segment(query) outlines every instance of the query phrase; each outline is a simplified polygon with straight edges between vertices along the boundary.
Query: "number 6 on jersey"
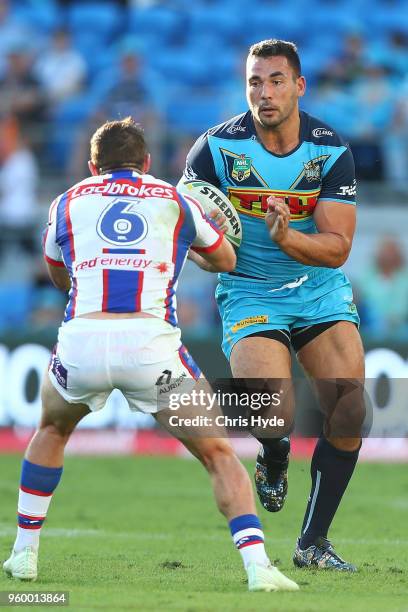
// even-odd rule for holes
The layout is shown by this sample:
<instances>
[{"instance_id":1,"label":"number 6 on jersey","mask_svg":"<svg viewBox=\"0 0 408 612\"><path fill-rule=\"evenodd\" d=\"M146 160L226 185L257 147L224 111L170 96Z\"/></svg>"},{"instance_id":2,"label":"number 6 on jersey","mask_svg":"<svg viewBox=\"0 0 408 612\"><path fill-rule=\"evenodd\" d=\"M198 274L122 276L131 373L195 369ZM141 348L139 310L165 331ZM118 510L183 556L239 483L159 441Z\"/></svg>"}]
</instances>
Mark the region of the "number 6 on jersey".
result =
<instances>
[{"instance_id":1,"label":"number 6 on jersey","mask_svg":"<svg viewBox=\"0 0 408 612\"><path fill-rule=\"evenodd\" d=\"M120 246L127 245L132 245L141 241L147 235L147 223L144 217L140 213L136 212L137 201L125 200L116 200L108 205L99 218L97 225L97 231L100 237L111 244Z\"/></svg>"}]
</instances>

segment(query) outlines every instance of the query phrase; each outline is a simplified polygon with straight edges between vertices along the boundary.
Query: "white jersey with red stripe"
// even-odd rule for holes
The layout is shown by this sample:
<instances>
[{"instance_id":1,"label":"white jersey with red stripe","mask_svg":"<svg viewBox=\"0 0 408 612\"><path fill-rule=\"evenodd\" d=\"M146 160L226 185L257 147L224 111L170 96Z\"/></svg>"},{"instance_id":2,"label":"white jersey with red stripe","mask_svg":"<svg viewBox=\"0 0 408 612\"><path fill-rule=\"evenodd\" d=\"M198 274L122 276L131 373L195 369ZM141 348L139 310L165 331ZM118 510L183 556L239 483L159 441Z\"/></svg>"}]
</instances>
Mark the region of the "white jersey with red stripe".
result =
<instances>
[{"instance_id":1,"label":"white jersey with red stripe","mask_svg":"<svg viewBox=\"0 0 408 612\"><path fill-rule=\"evenodd\" d=\"M49 264L66 267L72 281L64 321L68 321L76 316L92 312L102 311L115 313L144 311L177 325L175 294L178 278L190 247L199 252L209 252L217 248L222 240L222 234L206 215L198 202L193 198L181 195L175 187L150 175L142 175L131 170L118 170L108 174L90 177L77 184L51 203L48 225L44 237L44 257Z\"/></svg>"}]
</instances>

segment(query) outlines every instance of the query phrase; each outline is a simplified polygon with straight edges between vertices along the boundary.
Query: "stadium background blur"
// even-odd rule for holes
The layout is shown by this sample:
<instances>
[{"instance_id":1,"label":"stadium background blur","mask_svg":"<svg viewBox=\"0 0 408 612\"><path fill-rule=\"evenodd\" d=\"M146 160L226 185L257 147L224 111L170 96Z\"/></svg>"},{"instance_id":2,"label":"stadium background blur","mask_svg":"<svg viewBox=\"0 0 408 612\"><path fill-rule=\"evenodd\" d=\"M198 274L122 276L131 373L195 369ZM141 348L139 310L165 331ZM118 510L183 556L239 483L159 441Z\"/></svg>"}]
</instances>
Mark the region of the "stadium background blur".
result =
<instances>
[{"instance_id":1,"label":"stadium background blur","mask_svg":"<svg viewBox=\"0 0 408 612\"><path fill-rule=\"evenodd\" d=\"M233 0L113 1L0 0L0 366L0 426L34 426L39 412L38 388L32 374L40 374L62 317L65 298L49 284L41 258L41 234L51 199L87 175L88 141L95 127L105 120L132 115L145 126L153 158L152 174L177 183L184 165L186 153L197 136L211 126L246 110L244 72L247 47L257 40L274 37L292 40L297 43L309 89L300 107L335 127L351 144L356 163L358 182L358 229L350 259L344 267L353 282L356 302L362 319L361 327L367 350L377 351L372 373L384 365L391 377L407 377L408 335L408 242L405 236L408 223L408 45L408 0L275 0ZM228 371L219 347L220 322L212 294L217 280L188 263L179 285L179 317L184 339L204 370L219 377ZM143 417L125 416L121 408L120 426L148 423ZM92 423L106 426L117 423L109 412L106 416L92 415ZM405 421L399 435L408 435Z\"/></svg>"}]
</instances>

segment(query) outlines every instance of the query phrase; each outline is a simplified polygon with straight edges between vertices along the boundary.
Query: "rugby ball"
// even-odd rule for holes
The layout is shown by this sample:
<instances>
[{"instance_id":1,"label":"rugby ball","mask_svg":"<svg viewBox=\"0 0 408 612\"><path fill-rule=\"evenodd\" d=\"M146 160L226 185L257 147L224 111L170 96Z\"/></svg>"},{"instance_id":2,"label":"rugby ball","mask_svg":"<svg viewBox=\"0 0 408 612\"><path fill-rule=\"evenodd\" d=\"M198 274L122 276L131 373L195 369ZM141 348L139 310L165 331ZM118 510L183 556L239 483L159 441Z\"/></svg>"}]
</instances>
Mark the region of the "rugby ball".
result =
<instances>
[{"instance_id":1,"label":"rugby ball","mask_svg":"<svg viewBox=\"0 0 408 612\"><path fill-rule=\"evenodd\" d=\"M228 198L218 189L209 183L204 181L196 180L189 180L178 184L178 189L182 194L194 197L202 206L207 215L218 208L225 215L226 219L227 230L225 236L237 249L240 245L242 240L242 228L240 219L234 207Z\"/></svg>"}]
</instances>

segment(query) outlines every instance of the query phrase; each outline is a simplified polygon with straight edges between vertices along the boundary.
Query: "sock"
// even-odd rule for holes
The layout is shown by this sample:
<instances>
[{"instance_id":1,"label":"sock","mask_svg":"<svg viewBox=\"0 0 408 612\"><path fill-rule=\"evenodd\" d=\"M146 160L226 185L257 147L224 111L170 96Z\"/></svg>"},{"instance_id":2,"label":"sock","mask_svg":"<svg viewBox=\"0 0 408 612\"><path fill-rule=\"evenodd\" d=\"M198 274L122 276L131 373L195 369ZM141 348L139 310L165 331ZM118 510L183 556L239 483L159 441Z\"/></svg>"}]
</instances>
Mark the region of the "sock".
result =
<instances>
[{"instance_id":1,"label":"sock","mask_svg":"<svg viewBox=\"0 0 408 612\"><path fill-rule=\"evenodd\" d=\"M18 502L18 522L17 537L13 548L17 552L28 546L38 549L41 529L44 522L53 493L59 482L61 477L63 468L51 468L31 463L24 458L22 466L21 479Z\"/></svg>"},{"instance_id":2,"label":"sock","mask_svg":"<svg viewBox=\"0 0 408 612\"><path fill-rule=\"evenodd\" d=\"M360 449L353 451L346 451L340 450L331 445L325 438L321 436L316 445L311 464L312 487L302 527L300 546L303 550L313 544L318 536L327 537L327 533L356 465Z\"/></svg>"},{"instance_id":3,"label":"sock","mask_svg":"<svg viewBox=\"0 0 408 612\"><path fill-rule=\"evenodd\" d=\"M290 444L290 440L288 436L281 438L257 438L262 445L260 452L261 456L264 457L268 468L268 472L276 472L276 476L284 469L286 469L289 461Z\"/></svg>"},{"instance_id":4,"label":"sock","mask_svg":"<svg viewBox=\"0 0 408 612\"><path fill-rule=\"evenodd\" d=\"M234 544L240 552L245 568L252 562L267 566L270 562L264 547L264 536L259 518L253 514L246 514L234 518L229 523L230 529Z\"/></svg>"}]
</instances>

